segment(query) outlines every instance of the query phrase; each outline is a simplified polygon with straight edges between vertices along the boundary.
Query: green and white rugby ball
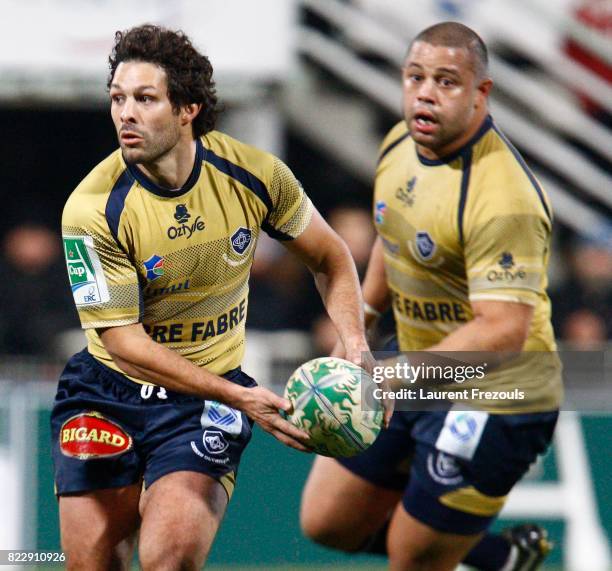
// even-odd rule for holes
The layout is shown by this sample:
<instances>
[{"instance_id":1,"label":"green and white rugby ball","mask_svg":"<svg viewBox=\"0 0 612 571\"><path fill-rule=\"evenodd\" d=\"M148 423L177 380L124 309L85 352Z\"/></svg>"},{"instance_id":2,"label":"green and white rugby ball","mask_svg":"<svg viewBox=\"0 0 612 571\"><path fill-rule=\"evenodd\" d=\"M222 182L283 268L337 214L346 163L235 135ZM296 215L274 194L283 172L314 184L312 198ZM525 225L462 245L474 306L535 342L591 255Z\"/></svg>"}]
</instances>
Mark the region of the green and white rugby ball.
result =
<instances>
[{"instance_id":1,"label":"green and white rugby ball","mask_svg":"<svg viewBox=\"0 0 612 571\"><path fill-rule=\"evenodd\" d=\"M311 438L308 444L318 454L335 457L347 457L356 455L368 448L376 440L383 423L383 405L371 395L376 386L370 375L365 370L350 362L340 358L325 357L311 360L300 366L291 376L285 388L285 397L292 402L293 410L287 417L293 424L307 432Z\"/></svg>"}]
</instances>

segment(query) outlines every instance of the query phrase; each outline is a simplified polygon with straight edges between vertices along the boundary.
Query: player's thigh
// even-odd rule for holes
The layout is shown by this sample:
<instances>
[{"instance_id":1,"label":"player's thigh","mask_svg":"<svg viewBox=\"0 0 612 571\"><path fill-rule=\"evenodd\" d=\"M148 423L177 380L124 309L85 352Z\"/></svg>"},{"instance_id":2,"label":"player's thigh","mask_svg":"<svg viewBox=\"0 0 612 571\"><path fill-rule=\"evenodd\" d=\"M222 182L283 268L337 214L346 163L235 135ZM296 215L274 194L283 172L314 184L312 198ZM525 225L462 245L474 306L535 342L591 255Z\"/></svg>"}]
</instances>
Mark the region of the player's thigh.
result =
<instances>
[{"instance_id":1,"label":"player's thigh","mask_svg":"<svg viewBox=\"0 0 612 571\"><path fill-rule=\"evenodd\" d=\"M140 520L138 507L141 488L141 483L120 488L99 490L83 493L60 496L59 503L61 542L63 550L67 557L67 569L94 571L98 569L129 569L136 535Z\"/></svg>"},{"instance_id":2,"label":"player's thigh","mask_svg":"<svg viewBox=\"0 0 612 571\"><path fill-rule=\"evenodd\" d=\"M142 521L139 539L139 552L141 564L144 571L150 570L161 571L165 569L200 569L207 557L211 546L225 512L228 501L228 495L222 484L206 474L187 471L169 473L155 481L142 495L140 507Z\"/></svg>"},{"instance_id":3,"label":"player's thigh","mask_svg":"<svg viewBox=\"0 0 612 571\"><path fill-rule=\"evenodd\" d=\"M390 571L452 571L458 566L465 556L480 539L483 534L462 535L440 532L419 521L406 512L404 507L401 503L396 509L390 524L387 541Z\"/></svg>"},{"instance_id":4,"label":"player's thigh","mask_svg":"<svg viewBox=\"0 0 612 571\"><path fill-rule=\"evenodd\" d=\"M310 538L327 545L348 550L358 550L367 539L383 525L398 502L402 494L401 490L389 489L378 486L355 474L332 458L317 457L314 463L303 492L300 518L303 531Z\"/></svg>"}]
</instances>

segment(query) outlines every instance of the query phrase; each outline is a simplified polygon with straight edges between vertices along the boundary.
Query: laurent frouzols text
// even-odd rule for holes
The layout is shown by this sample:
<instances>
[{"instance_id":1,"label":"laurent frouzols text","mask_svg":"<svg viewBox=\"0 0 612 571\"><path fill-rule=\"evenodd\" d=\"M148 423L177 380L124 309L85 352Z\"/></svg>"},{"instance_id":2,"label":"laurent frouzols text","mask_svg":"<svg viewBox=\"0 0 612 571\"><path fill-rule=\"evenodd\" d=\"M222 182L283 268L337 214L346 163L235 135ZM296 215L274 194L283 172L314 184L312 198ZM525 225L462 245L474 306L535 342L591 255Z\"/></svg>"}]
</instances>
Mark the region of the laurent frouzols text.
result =
<instances>
[{"instance_id":1,"label":"laurent frouzols text","mask_svg":"<svg viewBox=\"0 0 612 571\"><path fill-rule=\"evenodd\" d=\"M445 383L462 383L467 381L484 379L487 372L487 362L480 365L427 365L423 364L415 365L406 361L384 366L380 365L373 367L372 378L378 385L386 381L399 382L403 385L419 382L433 381ZM486 400L501 399L510 399L523 400L525 396L524 392L517 389L509 391L489 391L474 387L470 388L446 390L431 390L431 384L427 389L421 388L396 387L392 390L387 390L381 386L374 388L374 397L378 399L419 400L435 400L440 399L459 400L482 399Z\"/></svg>"}]
</instances>

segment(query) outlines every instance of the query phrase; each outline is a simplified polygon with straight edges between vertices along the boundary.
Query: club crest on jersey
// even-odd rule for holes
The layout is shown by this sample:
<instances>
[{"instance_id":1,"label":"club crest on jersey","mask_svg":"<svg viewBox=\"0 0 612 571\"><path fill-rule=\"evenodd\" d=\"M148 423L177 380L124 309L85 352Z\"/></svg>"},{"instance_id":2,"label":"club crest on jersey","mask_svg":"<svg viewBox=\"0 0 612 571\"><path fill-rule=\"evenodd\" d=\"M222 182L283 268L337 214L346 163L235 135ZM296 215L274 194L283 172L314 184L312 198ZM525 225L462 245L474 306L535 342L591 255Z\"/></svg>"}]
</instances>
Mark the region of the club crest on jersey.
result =
<instances>
[{"instance_id":1,"label":"club crest on jersey","mask_svg":"<svg viewBox=\"0 0 612 571\"><path fill-rule=\"evenodd\" d=\"M384 220L384 217L386 213L387 207L386 203L383 201L377 201L375 205L375 222L378 224L382 224Z\"/></svg>"},{"instance_id":2,"label":"club crest on jersey","mask_svg":"<svg viewBox=\"0 0 612 571\"><path fill-rule=\"evenodd\" d=\"M118 425L97 412L92 411L80 414L69 419L62 425L59 436L60 451L65 455L83 460L91 458L102 458L116 456L125 452L132 448L132 437Z\"/></svg>"},{"instance_id":3,"label":"club crest on jersey","mask_svg":"<svg viewBox=\"0 0 612 571\"><path fill-rule=\"evenodd\" d=\"M142 263L144 267L146 272L146 276L147 280L152 281L164 275L164 270L163 266L164 262L164 258L154 254L147 260Z\"/></svg>"},{"instance_id":4,"label":"club crest on jersey","mask_svg":"<svg viewBox=\"0 0 612 571\"><path fill-rule=\"evenodd\" d=\"M167 231L167 236L172 240L173 240L179 237L186 237L188 240L196 232L204 230L205 224L203 220L201 220L201 216L197 216L194 221L190 224L189 221L192 216L189 212L187 206L184 204L178 204L175 209L174 218L179 224L179 226L170 226Z\"/></svg>"},{"instance_id":5,"label":"club crest on jersey","mask_svg":"<svg viewBox=\"0 0 612 571\"><path fill-rule=\"evenodd\" d=\"M247 229L243 227L239 227L230 238L231 248L232 246L233 251L240 255L244 255L250 244L251 244L252 236L251 230Z\"/></svg>"},{"instance_id":6,"label":"club crest on jersey","mask_svg":"<svg viewBox=\"0 0 612 571\"><path fill-rule=\"evenodd\" d=\"M416 234L416 243L417 251L419 255L423 260L427 261L431 260L434 254L436 249L436 245L430 235L425 231L418 231Z\"/></svg>"}]
</instances>

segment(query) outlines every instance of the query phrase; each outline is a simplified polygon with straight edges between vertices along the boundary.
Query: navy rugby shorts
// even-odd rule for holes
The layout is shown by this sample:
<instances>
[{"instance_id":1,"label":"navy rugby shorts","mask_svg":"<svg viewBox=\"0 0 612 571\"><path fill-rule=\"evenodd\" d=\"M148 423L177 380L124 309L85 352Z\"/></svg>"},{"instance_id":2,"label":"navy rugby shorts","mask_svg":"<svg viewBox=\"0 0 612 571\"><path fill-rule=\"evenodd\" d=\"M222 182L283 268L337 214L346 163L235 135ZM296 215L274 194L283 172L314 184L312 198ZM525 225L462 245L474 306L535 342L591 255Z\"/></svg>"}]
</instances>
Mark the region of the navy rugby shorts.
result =
<instances>
[{"instance_id":1,"label":"navy rugby shorts","mask_svg":"<svg viewBox=\"0 0 612 571\"><path fill-rule=\"evenodd\" d=\"M361 454L351 458L340 459L339 462L353 473L378 486L403 492L402 501L407 512L421 522L441 532L463 535L477 534L487 529L503 506L507 495L541 453L545 452L551 441L559 411L525 414L490 414L480 411L467 411L453 407L448 411L406 412L396 411L391 420L389 428L383 431L373 445Z\"/></svg>"},{"instance_id":2,"label":"navy rugby shorts","mask_svg":"<svg viewBox=\"0 0 612 571\"><path fill-rule=\"evenodd\" d=\"M205 400L150 385L140 385L104 365L84 350L72 356L61 376L51 416L52 446L56 491L58 495L121 487L144 481L145 488L164 475L178 471L192 471L206 474L220 482L230 498L233 490L241 455L251 437L252 422L244 413L214 401ZM223 375L228 380L246 387L256 387L256 382L238 368Z\"/></svg>"}]
</instances>

